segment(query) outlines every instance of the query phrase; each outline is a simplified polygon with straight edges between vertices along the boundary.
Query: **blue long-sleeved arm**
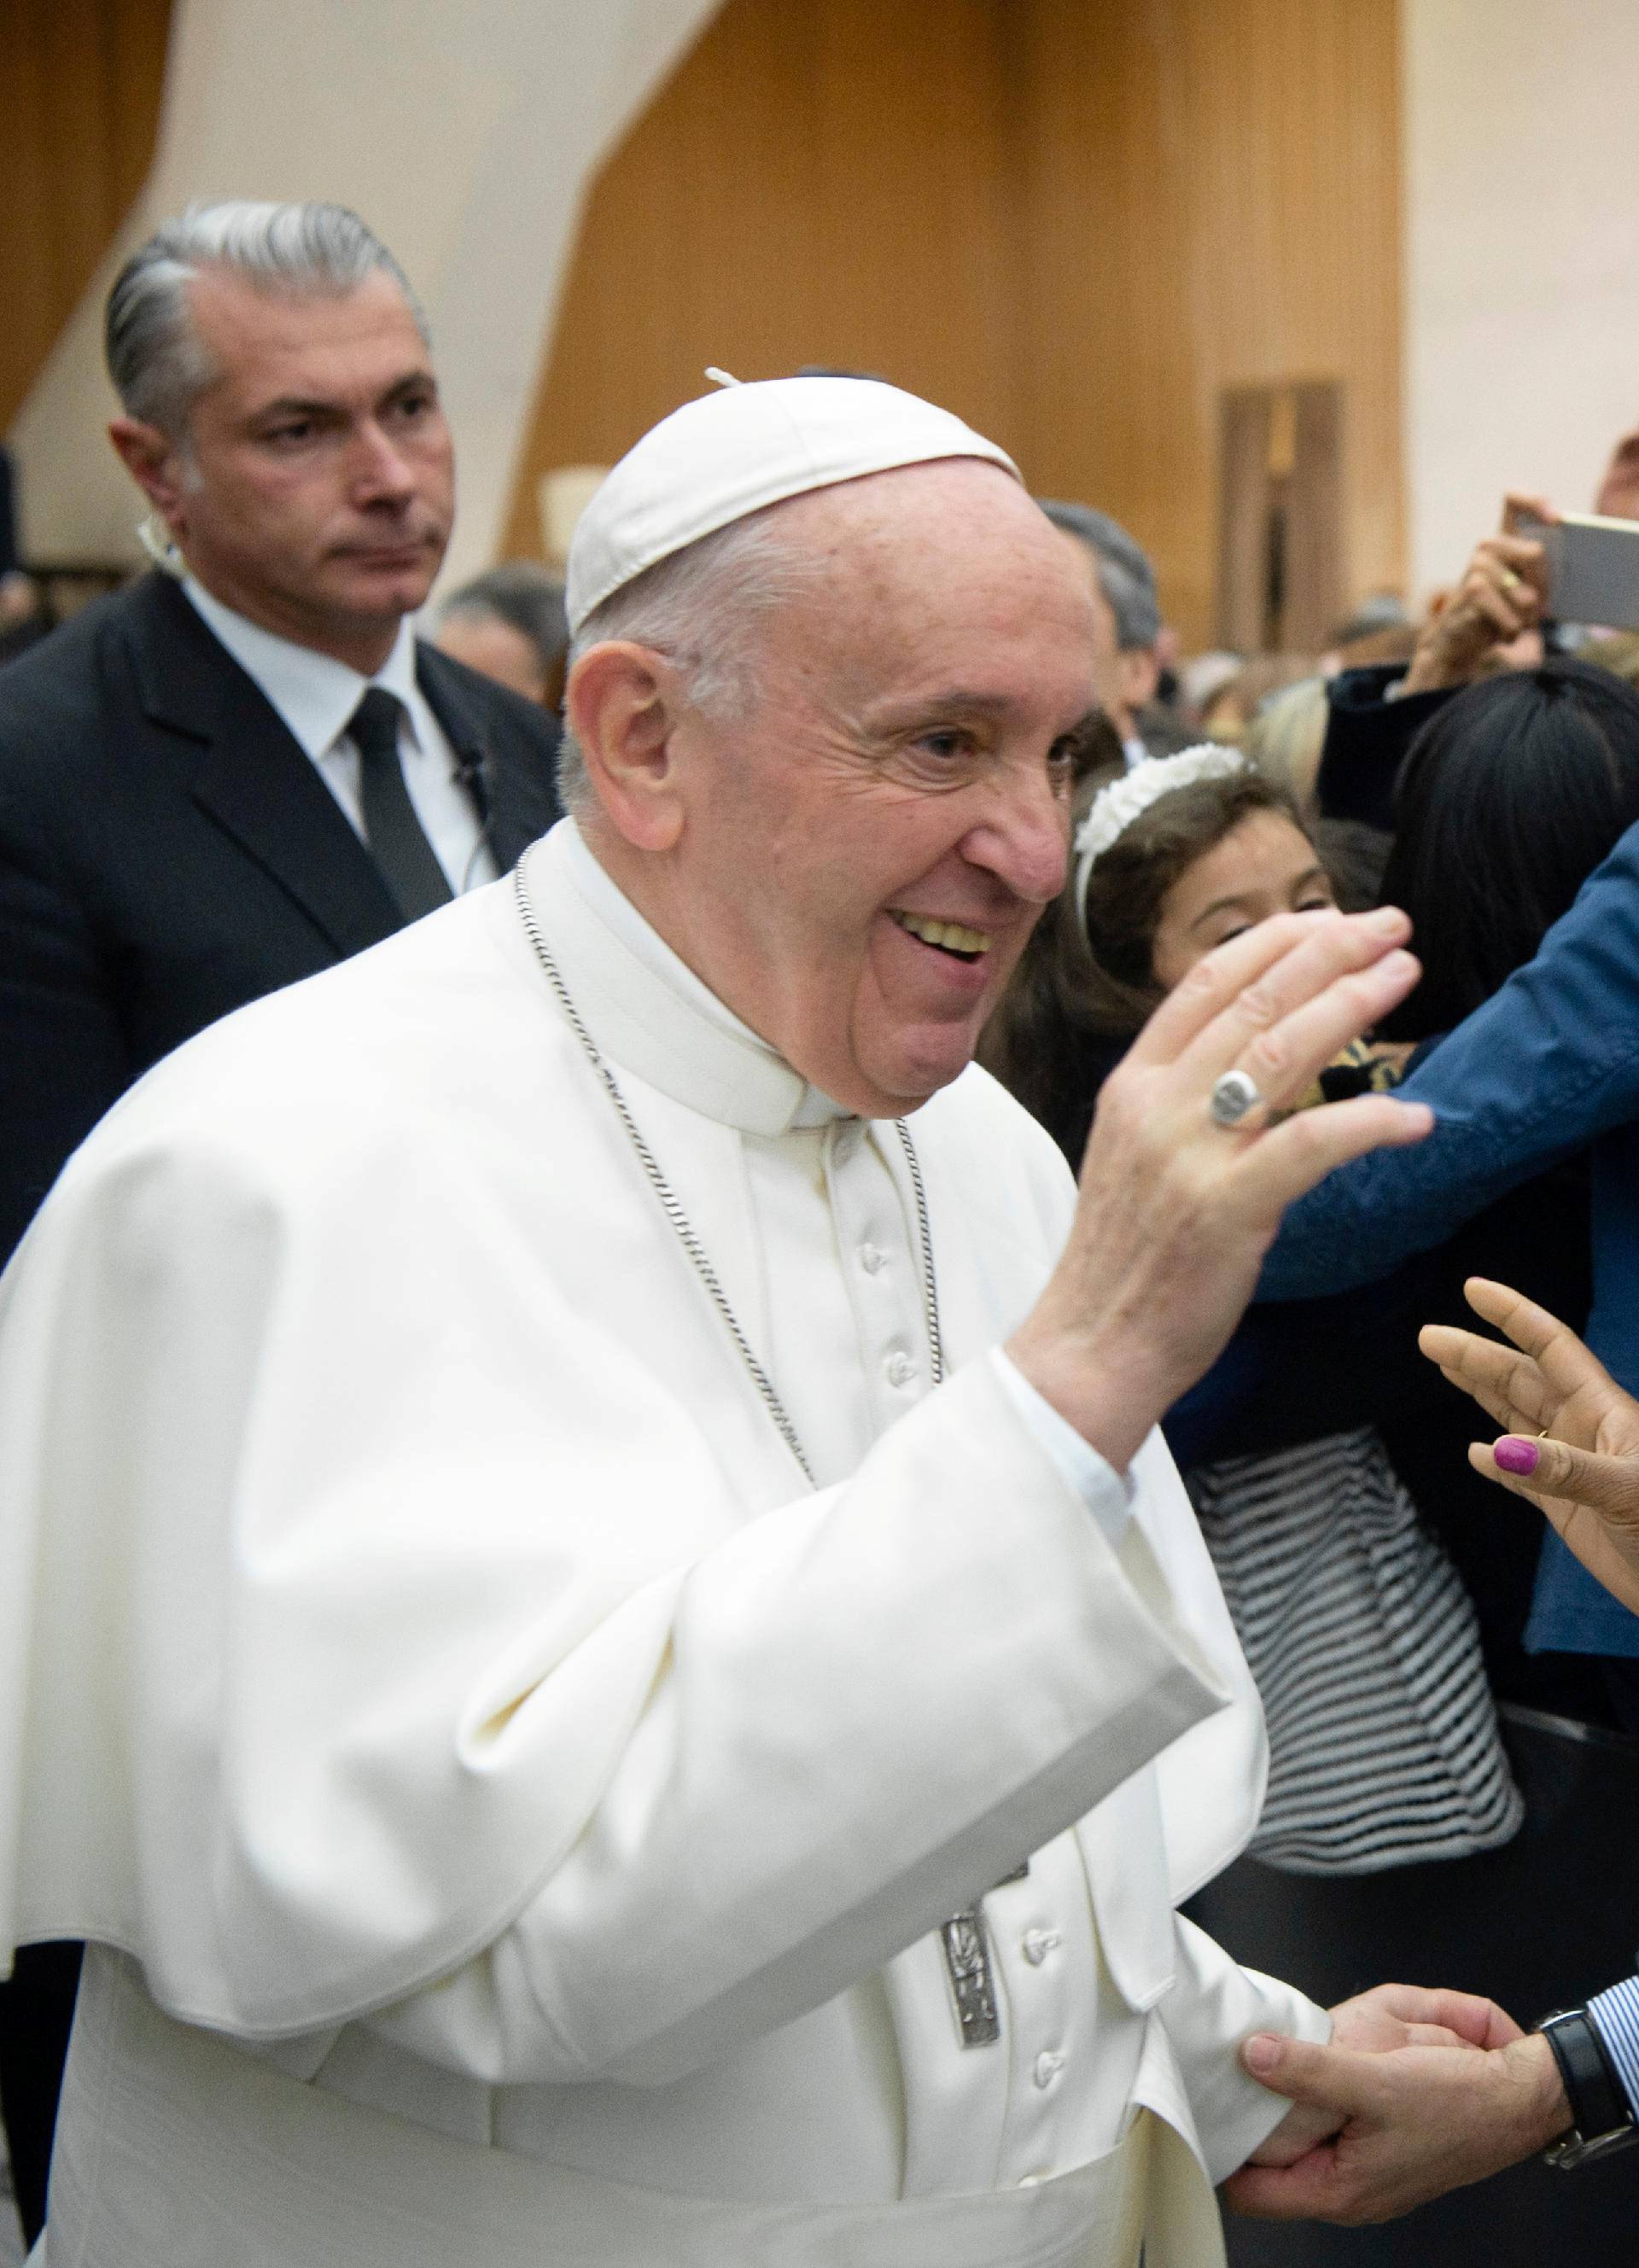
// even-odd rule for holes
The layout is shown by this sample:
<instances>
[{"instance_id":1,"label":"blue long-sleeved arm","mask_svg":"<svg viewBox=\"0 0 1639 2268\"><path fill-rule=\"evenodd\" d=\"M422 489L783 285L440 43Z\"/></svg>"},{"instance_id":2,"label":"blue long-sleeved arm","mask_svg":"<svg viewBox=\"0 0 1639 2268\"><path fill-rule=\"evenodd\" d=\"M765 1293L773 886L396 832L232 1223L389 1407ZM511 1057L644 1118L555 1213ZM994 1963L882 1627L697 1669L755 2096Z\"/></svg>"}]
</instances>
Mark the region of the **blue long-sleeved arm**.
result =
<instances>
[{"instance_id":1,"label":"blue long-sleeved arm","mask_svg":"<svg viewBox=\"0 0 1639 2268\"><path fill-rule=\"evenodd\" d=\"M1547 933L1535 958L1435 1049L1399 1092L1433 1107L1437 1125L1425 1142L1411 1148L1373 1152L1340 1168L1289 1210L1259 1282L1259 1299L1288 1300L1343 1290L1384 1277L1414 1255L1435 1246L1508 1190L1639 1116L1639 826L1635 826L1584 887L1572 908Z\"/></svg>"}]
</instances>

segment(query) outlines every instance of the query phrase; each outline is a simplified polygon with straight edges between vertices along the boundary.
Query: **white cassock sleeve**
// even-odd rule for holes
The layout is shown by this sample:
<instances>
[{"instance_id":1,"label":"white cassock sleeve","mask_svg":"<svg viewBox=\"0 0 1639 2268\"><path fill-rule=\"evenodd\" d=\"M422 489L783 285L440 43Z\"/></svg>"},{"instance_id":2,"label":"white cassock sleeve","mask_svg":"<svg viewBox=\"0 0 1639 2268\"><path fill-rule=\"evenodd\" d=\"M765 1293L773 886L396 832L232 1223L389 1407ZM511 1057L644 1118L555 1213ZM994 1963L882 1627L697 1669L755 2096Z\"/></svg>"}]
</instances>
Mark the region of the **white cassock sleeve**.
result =
<instances>
[{"instance_id":1,"label":"white cassock sleeve","mask_svg":"<svg viewBox=\"0 0 1639 2268\"><path fill-rule=\"evenodd\" d=\"M843 1487L780 1501L780 1448L745 1482L722 1440L764 1458L771 1432L681 1277L678 1314L617 1290L653 1244L645 1217L632 1254L599 1243L594 1280L565 1255L578 1205L598 1216L597 1157L565 1166L574 1200L533 1215L506 1191L506 1160L439 1156L436 1126L304 1169L310 1120L269 1129L259 1100L251 1174L237 1142L147 1141L143 1114L114 1118L69 1177L14 1270L0 1405L13 1651L0 1684L0 1896L12 1938L78 1933L133 1952L162 2007L247 2040L310 2032L418 1998L376 2021L419 2051L495 2080L667 2079L815 2006L868 1974L1074 1821L1228 1697L1187 1624L1115 1550L981 1360L895 1424Z\"/></svg>"},{"instance_id":2,"label":"white cassock sleeve","mask_svg":"<svg viewBox=\"0 0 1639 2268\"><path fill-rule=\"evenodd\" d=\"M1181 1625L1170 1631L1141 1602L1083 1500L1021 1418L990 1364L974 1366L892 1429L849 1484L767 1515L690 1569L676 1599L668 1654L583 1832L509 1928L461 1970L370 2021L393 2043L493 2083L604 2078L665 2082L855 1984L1059 1832L1212 1704L1211 1672ZM1105 1469L1112 1507L1125 1506L1121 1483Z\"/></svg>"},{"instance_id":3,"label":"white cassock sleeve","mask_svg":"<svg viewBox=\"0 0 1639 2268\"><path fill-rule=\"evenodd\" d=\"M1285 2117L1291 2105L1251 2079L1229 2048L1262 2029L1322 2043L1331 2036L1331 2019L1325 2010L1281 1981L1242 1966L1185 1917L1175 1915L1178 1977L1163 2007L1166 2032L1178 2066L1208 2175L1215 2183L1235 2171Z\"/></svg>"}]
</instances>

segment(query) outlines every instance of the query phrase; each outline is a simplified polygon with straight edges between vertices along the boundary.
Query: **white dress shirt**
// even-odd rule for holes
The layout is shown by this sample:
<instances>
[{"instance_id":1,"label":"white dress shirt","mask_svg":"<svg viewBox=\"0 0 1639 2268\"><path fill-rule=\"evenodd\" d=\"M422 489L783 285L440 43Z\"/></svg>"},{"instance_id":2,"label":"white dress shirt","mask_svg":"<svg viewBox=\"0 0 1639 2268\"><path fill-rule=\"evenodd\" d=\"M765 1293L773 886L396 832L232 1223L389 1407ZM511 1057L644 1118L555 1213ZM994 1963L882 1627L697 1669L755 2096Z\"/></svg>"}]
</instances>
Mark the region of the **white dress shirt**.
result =
<instances>
[{"instance_id":1,"label":"white dress shirt","mask_svg":"<svg viewBox=\"0 0 1639 2268\"><path fill-rule=\"evenodd\" d=\"M498 871L469 793L461 781L455 752L417 682L412 620L403 617L391 652L374 675L367 678L335 658L274 634L223 604L190 575L181 578L183 590L212 633L256 684L308 757L361 840L365 836L358 753L346 729L365 692L374 685L394 696L400 703L399 749L408 794L430 845L455 895L495 879Z\"/></svg>"}]
</instances>

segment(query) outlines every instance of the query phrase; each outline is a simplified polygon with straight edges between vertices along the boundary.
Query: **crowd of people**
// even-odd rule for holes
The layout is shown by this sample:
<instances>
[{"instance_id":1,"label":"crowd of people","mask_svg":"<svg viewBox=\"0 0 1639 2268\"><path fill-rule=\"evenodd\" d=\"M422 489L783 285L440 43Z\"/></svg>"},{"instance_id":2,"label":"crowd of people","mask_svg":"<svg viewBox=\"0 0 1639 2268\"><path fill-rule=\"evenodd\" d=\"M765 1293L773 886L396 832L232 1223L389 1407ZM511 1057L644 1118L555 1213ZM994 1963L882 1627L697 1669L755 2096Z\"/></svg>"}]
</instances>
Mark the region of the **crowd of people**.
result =
<instances>
[{"instance_id":1,"label":"crowd of people","mask_svg":"<svg viewBox=\"0 0 1639 2268\"><path fill-rule=\"evenodd\" d=\"M1539 2258L1549 2235L1621 2258L1628 2169L1551 2191L1534 2152L1569 2169L1639 2138L1639 2006L1624 1829L1639 1773L1639 730L1634 641L1556 616L1539 498L1516 497L1423 621L1375 599L1319 657L1179 654L1144 549L1096 502L1035 498L1001 447L885 380L830 372L719 387L639 437L585 512L565 573L509 561L428 606L454 512L454 446L410 281L363 221L333 205L196 207L126 262L107 306L114 445L142 496L150 571L60 623L0 554L0 2092L19 2209L41 2266L321 2268L443 2261L1192 2268L1240 2262L1402 2259L1356 2227L1420 2206L1443 2267ZM1507 2228L1451 2193L1502 2174Z\"/></svg>"}]
</instances>

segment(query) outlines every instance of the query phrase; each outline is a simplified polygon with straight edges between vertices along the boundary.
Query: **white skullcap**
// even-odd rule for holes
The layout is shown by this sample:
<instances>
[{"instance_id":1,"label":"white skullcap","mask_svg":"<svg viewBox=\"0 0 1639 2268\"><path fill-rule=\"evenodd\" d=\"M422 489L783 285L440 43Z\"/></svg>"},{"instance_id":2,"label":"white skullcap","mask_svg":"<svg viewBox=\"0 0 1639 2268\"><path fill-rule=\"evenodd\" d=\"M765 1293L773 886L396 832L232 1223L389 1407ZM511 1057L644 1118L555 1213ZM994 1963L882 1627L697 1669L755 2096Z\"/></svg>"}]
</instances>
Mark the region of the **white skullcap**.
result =
<instances>
[{"instance_id":1,"label":"white skullcap","mask_svg":"<svg viewBox=\"0 0 1639 2268\"><path fill-rule=\"evenodd\" d=\"M612 469L580 517L567 562L566 607L572 636L603 601L646 570L704 537L776 502L881 471L956 457L985 459L1021 478L1010 457L950 413L882 381L827 377L801 377L734 385L686 403L650 430Z\"/></svg>"}]
</instances>

